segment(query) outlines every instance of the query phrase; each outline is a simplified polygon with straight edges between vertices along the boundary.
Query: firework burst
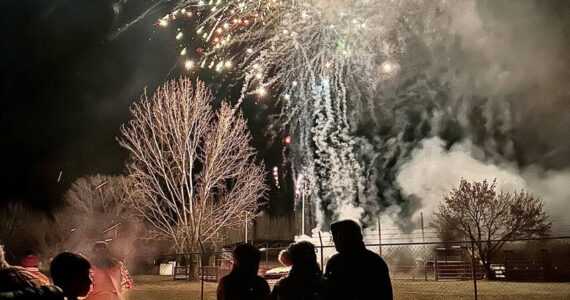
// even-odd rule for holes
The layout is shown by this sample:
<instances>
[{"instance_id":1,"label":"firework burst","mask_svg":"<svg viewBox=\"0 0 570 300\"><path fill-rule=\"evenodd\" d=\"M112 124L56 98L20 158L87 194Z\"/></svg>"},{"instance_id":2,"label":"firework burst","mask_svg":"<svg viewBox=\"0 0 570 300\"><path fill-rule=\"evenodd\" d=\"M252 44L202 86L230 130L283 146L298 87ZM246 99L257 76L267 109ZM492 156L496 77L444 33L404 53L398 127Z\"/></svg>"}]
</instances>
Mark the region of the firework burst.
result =
<instances>
[{"instance_id":1,"label":"firework burst","mask_svg":"<svg viewBox=\"0 0 570 300\"><path fill-rule=\"evenodd\" d=\"M312 192L312 203L317 214L317 226L323 226L328 221L340 218L362 219L366 213L361 207L364 202L369 202L368 207L377 207L375 197L363 195L372 183L366 177L366 168L355 156L356 142L351 134L351 111L374 106L372 95L379 84L397 75L400 69L399 60L405 51L404 36L408 15L419 13L434 6L420 1L381 1L377 0L337 1L253 0L231 1L182 0L175 10L157 21L157 26L165 27L178 20L193 19L195 34L201 39L201 43L180 43L180 55L187 56L192 45L200 56L196 66L222 72L231 70L243 84L237 105L249 98L271 97L281 104L282 110L277 119L278 132L291 134L293 151L289 158L293 163L294 173L303 173ZM185 34L177 32L175 38L181 42ZM332 212L326 221L321 211ZM191 70L187 59L184 68Z\"/></svg>"}]
</instances>

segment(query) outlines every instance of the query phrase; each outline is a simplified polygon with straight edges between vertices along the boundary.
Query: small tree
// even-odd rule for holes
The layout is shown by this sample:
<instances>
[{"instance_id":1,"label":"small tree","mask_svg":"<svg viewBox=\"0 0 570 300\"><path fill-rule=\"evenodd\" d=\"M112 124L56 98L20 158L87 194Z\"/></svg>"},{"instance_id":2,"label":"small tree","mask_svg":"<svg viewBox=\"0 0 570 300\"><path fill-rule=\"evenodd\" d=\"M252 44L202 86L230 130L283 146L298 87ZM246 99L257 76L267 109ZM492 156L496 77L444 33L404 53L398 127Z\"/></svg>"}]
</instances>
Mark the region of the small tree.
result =
<instances>
[{"instance_id":1,"label":"small tree","mask_svg":"<svg viewBox=\"0 0 570 300\"><path fill-rule=\"evenodd\" d=\"M77 179L64 195L65 207L56 212L52 221L52 228L46 232L44 239L45 253L56 254L62 251L82 251L89 250L93 243L100 240L111 239L113 244L119 244L129 242L137 236L133 234L124 234L119 236L119 231L128 228L137 228L137 221L133 218L134 212L128 199L129 195L128 181L122 176L111 176L96 174Z\"/></svg>"},{"instance_id":2,"label":"small tree","mask_svg":"<svg viewBox=\"0 0 570 300\"><path fill-rule=\"evenodd\" d=\"M18 239L18 235L22 230L26 222L26 218L28 213L28 209L25 205L20 202L10 201L6 206L0 209L0 244L10 244L13 240Z\"/></svg>"},{"instance_id":3,"label":"small tree","mask_svg":"<svg viewBox=\"0 0 570 300\"><path fill-rule=\"evenodd\" d=\"M496 179L489 185L487 181L470 183L462 178L459 188L453 190L438 207L432 226L442 231L450 231L468 238L473 241L488 278L493 280L494 276L490 268L490 262L494 254L510 239L540 237L549 234L551 223L547 214L543 211L544 203L537 197L527 191L523 191L511 193L505 192L495 193Z\"/></svg>"},{"instance_id":4,"label":"small tree","mask_svg":"<svg viewBox=\"0 0 570 300\"><path fill-rule=\"evenodd\" d=\"M250 222L258 213L258 201L267 189L264 182L265 171L263 166L255 163L255 151L249 144L251 139L245 119L223 101L218 111L212 110L211 103L213 98L209 89L199 80L194 87L189 79L183 78L176 81L171 81L158 88L150 101L144 94L141 101L131 107L132 120L121 128L122 136L119 140L120 145L128 150L130 155L127 166L133 189L132 204L159 236L172 240L178 252L199 251L199 243L212 245L220 240L222 228L240 227Z\"/></svg>"}]
</instances>

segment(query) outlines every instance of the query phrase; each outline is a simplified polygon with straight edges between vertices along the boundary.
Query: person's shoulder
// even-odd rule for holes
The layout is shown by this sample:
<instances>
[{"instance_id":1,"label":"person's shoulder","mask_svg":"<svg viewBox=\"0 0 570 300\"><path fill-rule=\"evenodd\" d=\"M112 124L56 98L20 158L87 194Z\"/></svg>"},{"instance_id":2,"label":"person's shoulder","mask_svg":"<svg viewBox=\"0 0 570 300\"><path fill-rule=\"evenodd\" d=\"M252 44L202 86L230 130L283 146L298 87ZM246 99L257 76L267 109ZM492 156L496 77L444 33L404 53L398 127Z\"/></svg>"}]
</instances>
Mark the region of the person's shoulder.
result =
<instances>
[{"instance_id":1,"label":"person's shoulder","mask_svg":"<svg viewBox=\"0 0 570 300\"><path fill-rule=\"evenodd\" d=\"M337 253L335 254L331 257L329 259L327 263L327 266L331 264L334 264L343 259L342 258L342 257L340 253Z\"/></svg>"},{"instance_id":2,"label":"person's shoulder","mask_svg":"<svg viewBox=\"0 0 570 300\"><path fill-rule=\"evenodd\" d=\"M269 286L267 282L263 277L256 275L255 279L257 284L263 285L265 286Z\"/></svg>"},{"instance_id":3,"label":"person's shoulder","mask_svg":"<svg viewBox=\"0 0 570 300\"><path fill-rule=\"evenodd\" d=\"M374 265L383 269L387 270L388 268L386 263L382 257L376 253L366 249L366 264L373 265Z\"/></svg>"},{"instance_id":4,"label":"person's shoulder","mask_svg":"<svg viewBox=\"0 0 570 300\"><path fill-rule=\"evenodd\" d=\"M285 276L285 277L280 278L275 284L276 287L280 287L281 288L285 287L289 284L290 280L289 276Z\"/></svg>"},{"instance_id":5,"label":"person's shoulder","mask_svg":"<svg viewBox=\"0 0 570 300\"><path fill-rule=\"evenodd\" d=\"M384 262L380 255L370 250L366 249L365 250L365 257L371 260L374 260L378 262Z\"/></svg>"}]
</instances>

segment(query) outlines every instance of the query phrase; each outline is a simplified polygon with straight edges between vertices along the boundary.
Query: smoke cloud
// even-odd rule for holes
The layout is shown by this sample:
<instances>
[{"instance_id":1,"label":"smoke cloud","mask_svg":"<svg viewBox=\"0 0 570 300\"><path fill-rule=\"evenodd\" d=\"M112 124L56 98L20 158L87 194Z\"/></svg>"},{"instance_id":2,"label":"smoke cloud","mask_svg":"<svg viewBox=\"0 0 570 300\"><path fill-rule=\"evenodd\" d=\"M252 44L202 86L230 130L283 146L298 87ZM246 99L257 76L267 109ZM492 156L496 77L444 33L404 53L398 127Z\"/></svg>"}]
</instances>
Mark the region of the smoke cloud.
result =
<instances>
[{"instance_id":1,"label":"smoke cloud","mask_svg":"<svg viewBox=\"0 0 570 300\"><path fill-rule=\"evenodd\" d=\"M531 166L522 170L512 163L496 164L486 158L483 150L467 140L455 144L449 150L445 150L445 142L436 137L423 141L418 149L414 150L410 160L402 166L397 176L397 182L401 189L404 196L420 199L420 207L412 214L411 219L415 220L419 219L419 213L423 212L428 222L438 205L453 187L457 187L462 178L470 181L497 180L497 189L505 191L519 191L523 189L532 191L546 201L546 210L555 221L562 219L564 213L570 209L570 202L568 198L570 194L570 186L566 183L570 182L570 170L562 171L546 171L538 166ZM556 228L556 221L554 232L562 228Z\"/></svg>"},{"instance_id":2,"label":"smoke cloud","mask_svg":"<svg viewBox=\"0 0 570 300\"><path fill-rule=\"evenodd\" d=\"M568 211L570 194L570 130L570 88L566 85L570 80L570 61L565 53L570 53L570 22L562 16L570 13L570 8L555 1L464 1L442 2L430 6L431 12L421 13L398 10L386 11L401 17L387 17L396 20L405 20L406 29L399 32L406 49L398 59L400 69L398 75L378 82L372 106L366 108L355 105L351 112L351 127L355 136L359 161L365 168L365 180L375 182L375 186L366 188L367 197L376 197L377 207L366 202L361 220L365 225L374 226L374 216L379 213L388 216L390 223L402 226L418 220L420 211L429 218L439 202L462 178L477 180L497 178L500 189L511 190L528 189L546 200L546 208L554 220L554 231L562 228L557 223L564 218L562 211Z\"/></svg>"}]
</instances>

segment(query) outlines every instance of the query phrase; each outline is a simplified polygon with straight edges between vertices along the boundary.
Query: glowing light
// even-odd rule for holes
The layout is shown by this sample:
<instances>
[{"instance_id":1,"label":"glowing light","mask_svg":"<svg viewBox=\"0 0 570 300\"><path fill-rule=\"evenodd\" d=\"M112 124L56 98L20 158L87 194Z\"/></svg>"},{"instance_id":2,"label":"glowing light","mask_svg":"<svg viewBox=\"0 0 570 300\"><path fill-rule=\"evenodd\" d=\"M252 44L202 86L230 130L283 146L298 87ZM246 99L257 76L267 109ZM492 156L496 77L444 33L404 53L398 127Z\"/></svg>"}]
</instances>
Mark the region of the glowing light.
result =
<instances>
[{"instance_id":1,"label":"glowing light","mask_svg":"<svg viewBox=\"0 0 570 300\"><path fill-rule=\"evenodd\" d=\"M176 40L179 40L183 38L183 34L184 33L180 32L176 35Z\"/></svg>"},{"instance_id":2,"label":"glowing light","mask_svg":"<svg viewBox=\"0 0 570 300\"><path fill-rule=\"evenodd\" d=\"M225 62L225 67L229 69L230 68L233 66L232 62L228 60L228 61Z\"/></svg>"},{"instance_id":3,"label":"glowing light","mask_svg":"<svg viewBox=\"0 0 570 300\"><path fill-rule=\"evenodd\" d=\"M169 23L168 20L163 19L159 19L159 24L158 22L159 26L163 27L167 27Z\"/></svg>"},{"instance_id":4,"label":"glowing light","mask_svg":"<svg viewBox=\"0 0 570 300\"><path fill-rule=\"evenodd\" d=\"M292 84L293 87L295 87L299 84L298 83L297 81L293 81Z\"/></svg>"},{"instance_id":5,"label":"glowing light","mask_svg":"<svg viewBox=\"0 0 570 300\"><path fill-rule=\"evenodd\" d=\"M184 66L186 70L190 70L193 69L195 64L194 61L190 60L186 60L184 64Z\"/></svg>"},{"instance_id":6,"label":"glowing light","mask_svg":"<svg viewBox=\"0 0 570 300\"><path fill-rule=\"evenodd\" d=\"M261 87L259 88L258 88L256 92L257 92L257 94L261 97L265 96L267 94L267 90L265 88Z\"/></svg>"},{"instance_id":7,"label":"glowing light","mask_svg":"<svg viewBox=\"0 0 570 300\"><path fill-rule=\"evenodd\" d=\"M290 100L290 95L289 94L285 94L284 97L285 100Z\"/></svg>"},{"instance_id":8,"label":"glowing light","mask_svg":"<svg viewBox=\"0 0 570 300\"><path fill-rule=\"evenodd\" d=\"M331 62L327 62L325 65L325 66L327 69L331 67L332 65L332 63Z\"/></svg>"},{"instance_id":9,"label":"glowing light","mask_svg":"<svg viewBox=\"0 0 570 300\"><path fill-rule=\"evenodd\" d=\"M290 146L292 142L292 137L290 136L286 136L283 140L284 144L288 146Z\"/></svg>"},{"instance_id":10,"label":"glowing light","mask_svg":"<svg viewBox=\"0 0 570 300\"><path fill-rule=\"evenodd\" d=\"M252 66L254 70L255 68L256 70L259 68L259 64L255 64Z\"/></svg>"},{"instance_id":11,"label":"glowing light","mask_svg":"<svg viewBox=\"0 0 570 300\"><path fill-rule=\"evenodd\" d=\"M256 79L262 79L263 78L263 74L261 73L257 73L255 76Z\"/></svg>"},{"instance_id":12,"label":"glowing light","mask_svg":"<svg viewBox=\"0 0 570 300\"><path fill-rule=\"evenodd\" d=\"M182 49L180 53L181 56L183 56L187 54L187 48L186 47Z\"/></svg>"}]
</instances>

